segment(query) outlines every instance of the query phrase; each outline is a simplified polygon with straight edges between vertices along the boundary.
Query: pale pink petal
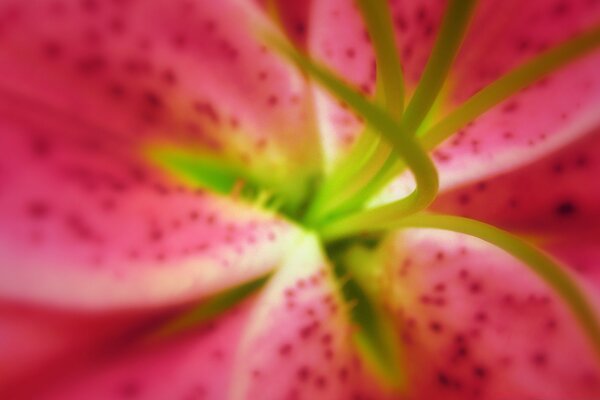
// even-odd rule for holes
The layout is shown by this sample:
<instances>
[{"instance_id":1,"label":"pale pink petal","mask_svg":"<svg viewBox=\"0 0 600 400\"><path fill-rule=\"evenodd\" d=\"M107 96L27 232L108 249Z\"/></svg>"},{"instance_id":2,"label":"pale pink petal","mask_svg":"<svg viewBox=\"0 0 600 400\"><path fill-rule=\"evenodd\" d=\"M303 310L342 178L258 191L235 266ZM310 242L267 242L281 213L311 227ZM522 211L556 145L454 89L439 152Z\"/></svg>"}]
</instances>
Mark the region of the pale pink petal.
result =
<instances>
[{"instance_id":1,"label":"pale pink petal","mask_svg":"<svg viewBox=\"0 0 600 400\"><path fill-rule=\"evenodd\" d=\"M3 2L0 6L2 25L0 64L0 147L4 152L0 164L0 297L86 308L99 308L154 304L197 298L263 274L274 267L296 229L267 212L202 193L180 188L142 163L140 146L151 137L211 147L184 127L192 124L228 142L258 134L307 140L277 125L303 114L302 105L292 106L292 92L299 94L303 88L287 69L253 43L238 9L228 2L223 4L160 1L144 2L62 2L38 0L30 2ZM297 159L278 152L276 159L284 163ZM242 135L224 128L234 120ZM265 93L281 93L271 106ZM267 83L258 77L256 67L267 72ZM256 160L268 161L269 157L255 150ZM284 125L300 129L300 123ZM273 169L286 175L291 170ZM311 146L292 146L306 150Z\"/></svg>"},{"instance_id":2,"label":"pale pink petal","mask_svg":"<svg viewBox=\"0 0 600 400\"><path fill-rule=\"evenodd\" d=\"M508 229L538 234L555 234L567 231L578 233L597 227L600 220L600 185L596 184L600 173L600 129L595 129L579 140L537 161L510 172L478 181L445 193L432 206L436 211L469 217L488 222Z\"/></svg>"},{"instance_id":3,"label":"pale pink petal","mask_svg":"<svg viewBox=\"0 0 600 400\"><path fill-rule=\"evenodd\" d=\"M242 337L236 362L232 390L232 399L316 399L328 400L339 399L386 399L389 395L379 388L358 357L351 342L352 329L327 264L314 238L308 237L289 255L288 260L265 289Z\"/></svg>"},{"instance_id":4,"label":"pale pink petal","mask_svg":"<svg viewBox=\"0 0 600 400\"><path fill-rule=\"evenodd\" d=\"M476 239L456 234L430 230L410 230L397 236L392 246L395 256L389 263L389 279L395 283L388 287L392 292L408 359L414 399L542 399L563 398L583 400L600 397L600 367L586 336L558 297L523 265L501 251Z\"/></svg>"},{"instance_id":5,"label":"pale pink petal","mask_svg":"<svg viewBox=\"0 0 600 400\"><path fill-rule=\"evenodd\" d=\"M600 122L596 110L600 101L597 70L600 56L592 55L573 64L496 107L450 140L434 154L441 171L441 185L445 188L511 168L540 156L578 137ZM600 8L595 1L531 1L524 4L519 1L486 0L479 2L470 31L450 75L450 89L442 111L459 104L485 85L544 50L556 45L600 22ZM309 46L311 53L367 93L373 93L376 67L371 47L358 11L350 0L326 0L314 4L309 19ZM391 9L409 94L417 83L432 47L447 1L425 2L415 0L392 2ZM361 123L328 96L318 95L319 114L326 154L329 160L336 160L347 148L361 128Z\"/></svg>"},{"instance_id":6,"label":"pale pink petal","mask_svg":"<svg viewBox=\"0 0 600 400\"><path fill-rule=\"evenodd\" d=\"M85 126L61 124L60 128L29 123L9 123L5 118L0 124L0 146L7 151L0 163L0 251L1 267L0 291L3 297L80 307L98 308L180 301L214 292L266 273L276 265L296 229L267 213L201 192L193 192L167 183L153 171L143 169L108 143L79 133L87 132Z\"/></svg>"},{"instance_id":7,"label":"pale pink petal","mask_svg":"<svg viewBox=\"0 0 600 400\"><path fill-rule=\"evenodd\" d=\"M68 116L80 118L111 131L119 136L137 140L157 137L178 140L245 163L248 169L257 173L268 171L270 178L282 180L293 172L295 177L315 167L318 160L318 142L310 140L315 137L305 98L305 84L293 68L271 55L253 38L245 10L232 0L220 2L178 0L74 1L35 0L26 2L5 0L0 6L0 19L2 26L0 64L0 88L45 105Z\"/></svg>"},{"instance_id":8,"label":"pale pink petal","mask_svg":"<svg viewBox=\"0 0 600 400\"><path fill-rule=\"evenodd\" d=\"M229 399L340 399L373 399L382 400L390 397L382 391L360 361L350 341L351 328L320 249L314 238L307 235L288 255L288 259L265 288L254 297L212 322L202 324L181 335L165 339L164 343L144 343L134 338L128 342L129 347L118 348L92 363L88 363L73 372L56 377L33 393L39 399L107 399L127 397L151 399L181 398L214 400Z\"/></svg>"},{"instance_id":9,"label":"pale pink petal","mask_svg":"<svg viewBox=\"0 0 600 400\"><path fill-rule=\"evenodd\" d=\"M600 104L600 79L597 72L600 65L600 55L597 51L547 77L500 104L457 133L435 152L443 187L449 187L478 179L491 174L513 169L552 151L582 136L600 123L597 110ZM457 105L497 78L540 53L600 23L600 3L587 1L547 1L541 0L524 3L519 1L484 1L480 6L450 78L452 88L448 96L448 104Z\"/></svg>"},{"instance_id":10,"label":"pale pink petal","mask_svg":"<svg viewBox=\"0 0 600 400\"><path fill-rule=\"evenodd\" d=\"M311 54L367 94L372 95L375 89L376 65L369 37L359 13L352 0L326 0L313 3L308 22L308 44ZM390 2L397 36L398 50L400 54L407 79L408 89L414 88L415 84L428 57L443 11L445 2L411 1ZM317 98L319 123L322 131L325 154L330 162L335 162L341 154L349 148L362 126L358 119L331 97L319 91Z\"/></svg>"},{"instance_id":11,"label":"pale pink petal","mask_svg":"<svg viewBox=\"0 0 600 400\"><path fill-rule=\"evenodd\" d=\"M75 371L56 380L46 387L40 387L34 398L45 399L120 399L124 398L163 399L196 399L215 400L226 399L229 390L232 365L239 337L243 332L253 301L249 300L213 321L205 323L178 337L169 338L163 343L158 343L137 345L134 340L130 349L126 348L117 351L89 366Z\"/></svg>"}]
</instances>

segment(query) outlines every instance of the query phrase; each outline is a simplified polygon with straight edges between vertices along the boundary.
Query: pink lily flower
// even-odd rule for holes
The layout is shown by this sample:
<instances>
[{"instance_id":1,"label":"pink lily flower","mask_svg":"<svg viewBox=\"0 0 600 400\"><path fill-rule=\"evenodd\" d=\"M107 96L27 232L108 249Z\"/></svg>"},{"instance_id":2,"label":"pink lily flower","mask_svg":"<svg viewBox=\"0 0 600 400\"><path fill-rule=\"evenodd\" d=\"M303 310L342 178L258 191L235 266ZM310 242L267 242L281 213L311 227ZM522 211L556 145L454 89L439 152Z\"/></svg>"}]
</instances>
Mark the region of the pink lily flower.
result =
<instances>
[{"instance_id":1,"label":"pink lily flower","mask_svg":"<svg viewBox=\"0 0 600 400\"><path fill-rule=\"evenodd\" d=\"M319 0L304 2L229 0L0 0L0 377L0 399L587 399L600 398L600 162L600 2L592 0L552 1L480 0L419 1Z\"/></svg>"}]
</instances>

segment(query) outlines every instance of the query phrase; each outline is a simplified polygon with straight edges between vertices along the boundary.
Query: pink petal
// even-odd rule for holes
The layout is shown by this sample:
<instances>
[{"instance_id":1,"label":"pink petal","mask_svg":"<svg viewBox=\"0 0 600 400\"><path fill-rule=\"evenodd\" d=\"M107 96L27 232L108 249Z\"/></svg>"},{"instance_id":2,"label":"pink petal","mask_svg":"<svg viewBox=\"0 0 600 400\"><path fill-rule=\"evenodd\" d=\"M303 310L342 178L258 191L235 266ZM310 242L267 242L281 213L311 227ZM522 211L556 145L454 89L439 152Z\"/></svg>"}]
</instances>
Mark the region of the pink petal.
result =
<instances>
[{"instance_id":1,"label":"pink petal","mask_svg":"<svg viewBox=\"0 0 600 400\"><path fill-rule=\"evenodd\" d=\"M230 0L217 3L209 1L128 0L111 2L35 0L30 2L10 1L0 5L2 26L0 66L2 88L43 104L72 117L76 116L115 132L120 136L134 139L157 137L178 139L245 162L249 169L273 175L274 170L289 178L290 169L302 168L301 173L315 166L317 147L310 147L313 130L304 99L305 85L291 67L267 53L250 32L248 19L243 9Z\"/></svg>"},{"instance_id":2,"label":"pink petal","mask_svg":"<svg viewBox=\"0 0 600 400\"><path fill-rule=\"evenodd\" d=\"M575 139L600 122L596 111L600 102L600 94L597 70L600 63L600 56L596 54L579 61L496 107L450 140L434 154L441 171L441 187L449 187L512 168L549 152L563 144ZM480 2L461 52L451 74L452 89L448 96L448 107L459 104L485 85L547 48L554 46L600 21L600 8L597 3L586 1L530 1L525 5L518 1L487 0ZM358 12L350 0L328 0L315 3L309 21L309 47L316 58L323 60L336 71L367 93L373 93L376 67L370 44ZM399 50L409 91L416 85L427 60L447 2L423 2L414 0L391 3ZM318 96L320 124L324 133L325 153L333 161L350 146L362 126L359 121L327 96Z\"/></svg>"},{"instance_id":3,"label":"pink petal","mask_svg":"<svg viewBox=\"0 0 600 400\"><path fill-rule=\"evenodd\" d=\"M306 173L311 163L298 153L278 153L279 145L290 145L289 139L313 143L293 129L307 130L296 120L304 115L304 106L291 98L303 93L302 81L252 41L239 9L228 3L155 1L149 2L62 2L39 0L28 2L3 2L0 8L2 54L0 58L0 147L4 152L0 165L0 296L77 307L101 308L174 302L202 296L260 275L274 268L296 230L281 220L251 207L174 186L156 171L144 167L139 147L152 137L214 149L214 155L224 143L234 152L235 142L259 139L272 134L273 146L264 141L265 152L245 149L254 155L248 162L270 167L270 176L287 176L295 162L303 160ZM312 151L308 145L287 147L291 152Z\"/></svg>"},{"instance_id":4,"label":"pink petal","mask_svg":"<svg viewBox=\"0 0 600 400\"><path fill-rule=\"evenodd\" d=\"M151 323L164 318L165 312L154 310L152 315L146 312L88 313L69 312L62 310L34 307L21 304L3 302L0 306L0 352L2 356L0 363L0 398L31 398L31 393L65 373L103 354L110 345L135 332Z\"/></svg>"},{"instance_id":5,"label":"pink petal","mask_svg":"<svg viewBox=\"0 0 600 400\"><path fill-rule=\"evenodd\" d=\"M0 244L1 273L0 290L3 297L78 307L98 308L180 301L207 294L263 274L275 266L295 232L294 228L266 213L200 192L192 192L169 184L153 171L145 170L104 141L92 142L83 126L62 124L58 129L48 125L16 124L4 119L0 124L0 145L6 152L0 163Z\"/></svg>"},{"instance_id":6,"label":"pink petal","mask_svg":"<svg viewBox=\"0 0 600 400\"><path fill-rule=\"evenodd\" d=\"M158 345L135 347L118 351L86 369L76 371L54 382L54 387L42 388L36 398L45 399L113 399L128 398L161 399L226 399L230 386L230 378L235 352L235 345L244 329L253 301L247 301L216 320L195 328L192 332Z\"/></svg>"},{"instance_id":7,"label":"pink petal","mask_svg":"<svg viewBox=\"0 0 600 400\"><path fill-rule=\"evenodd\" d=\"M448 187L471 181L496 173L516 168L582 136L600 123L597 110L600 104L600 79L597 72L600 65L600 53L596 51L538 82L497 106L460 131L437 150L435 156L440 169L441 186ZM450 104L457 105L497 78L543 51L563 42L574 35L597 25L600 21L600 4L587 1L549 1L540 0L524 3L517 1L488 1L481 4L452 73L452 92L448 95Z\"/></svg>"},{"instance_id":8,"label":"pink petal","mask_svg":"<svg viewBox=\"0 0 600 400\"><path fill-rule=\"evenodd\" d=\"M278 399L282 398L339 399L354 398L382 400L389 397L378 388L373 378L362 367L350 342L351 329L319 248L314 238L306 236L289 255L287 261L259 294L213 322L194 328L189 332L152 347L139 346L115 351L92 365L55 380L52 386L40 387L35 398L50 399L101 399L127 397L138 397L150 399L180 398L219 399Z\"/></svg>"},{"instance_id":9,"label":"pink petal","mask_svg":"<svg viewBox=\"0 0 600 400\"><path fill-rule=\"evenodd\" d=\"M410 230L398 237L394 244L396 258L390 264L389 273L397 279L394 288L396 309L402 329L411 375L414 399L547 399L554 398L583 399L597 398L600 394L600 368L587 338L566 309L563 302L525 267L506 254L476 239L456 234L429 230Z\"/></svg>"},{"instance_id":10,"label":"pink petal","mask_svg":"<svg viewBox=\"0 0 600 400\"><path fill-rule=\"evenodd\" d=\"M433 207L436 211L469 217L488 222L507 229L540 235L549 236L568 232L575 234L595 229L600 221L600 186L595 183L600 175L600 129L595 129L579 140L537 161L510 172L469 184L443 194L436 202Z\"/></svg>"},{"instance_id":11,"label":"pink petal","mask_svg":"<svg viewBox=\"0 0 600 400\"><path fill-rule=\"evenodd\" d=\"M236 364L232 399L378 399L385 399L389 396L378 387L358 358L351 342L351 329L343 305L319 247L313 238L308 237L290 254L287 262L265 289L242 338Z\"/></svg>"}]
</instances>

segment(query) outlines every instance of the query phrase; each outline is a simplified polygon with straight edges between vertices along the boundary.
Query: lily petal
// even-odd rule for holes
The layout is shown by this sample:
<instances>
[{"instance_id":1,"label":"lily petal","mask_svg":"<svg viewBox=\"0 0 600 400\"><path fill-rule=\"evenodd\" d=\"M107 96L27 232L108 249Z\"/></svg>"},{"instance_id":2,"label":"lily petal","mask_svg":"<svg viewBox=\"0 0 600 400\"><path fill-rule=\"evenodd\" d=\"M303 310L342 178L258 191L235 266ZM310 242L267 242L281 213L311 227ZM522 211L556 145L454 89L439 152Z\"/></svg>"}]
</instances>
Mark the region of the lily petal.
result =
<instances>
[{"instance_id":1,"label":"lily petal","mask_svg":"<svg viewBox=\"0 0 600 400\"><path fill-rule=\"evenodd\" d=\"M217 154L243 161L247 167L272 176L275 170L289 178L290 170L302 165L300 173L318 165L318 147L307 146L313 130L304 99L305 86L299 75L252 39L248 18L234 0L221 3L153 0L148 2L134 0L109 2L36 0L32 2L4 2L0 8L3 52L0 56L1 87L53 107L70 116L76 116L113 131L121 137L140 139L156 137L183 140Z\"/></svg>"},{"instance_id":2,"label":"lily petal","mask_svg":"<svg viewBox=\"0 0 600 400\"><path fill-rule=\"evenodd\" d=\"M276 274L266 288L253 312L241 341L234 374L232 399L340 399L345 398L384 399L391 395L380 388L358 357L352 343L352 328L347 318L346 311L320 248L315 238L308 236L289 255L288 261Z\"/></svg>"},{"instance_id":3,"label":"lily petal","mask_svg":"<svg viewBox=\"0 0 600 400\"><path fill-rule=\"evenodd\" d=\"M441 146L435 155L439 168L442 188L448 188L526 163L576 139L599 123L596 110L600 101L597 72L600 57L596 54L575 62L496 107ZM487 84L536 55L597 24L600 20L600 8L595 2L533 1L524 6L519 1L480 1L463 47L451 72L450 82L428 123L432 123ZM373 94L376 74L376 67L370 44L358 12L349 0L329 0L314 4L309 20L309 48L315 57L324 61L336 71L367 93ZM404 1L391 3L398 46L409 91L416 85L428 57L446 5L445 1L435 2ZM361 127L361 122L327 96L318 96L320 125L324 133L325 153L331 163L346 151Z\"/></svg>"},{"instance_id":4,"label":"lily petal","mask_svg":"<svg viewBox=\"0 0 600 400\"><path fill-rule=\"evenodd\" d=\"M82 308L100 308L156 304L206 295L266 273L276 264L296 229L267 212L176 186L159 172L145 166L140 151L148 140L157 138L183 145L192 144L220 156L219 147L227 145L235 154L235 141L246 143L273 132L273 146L248 158L249 170L259 164L285 176L304 162L298 178L311 171L313 152L310 146L289 146L291 140L307 140L305 125L293 122L306 116L304 106L291 98L304 92L302 81L252 40L240 12L232 3L201 2L61 2L38 0L31 2L3 2L0 6L2 25L0 65L0 144L4 154L0 164L0 257L0 297Z\"/></svg>"},{"instance_id":5,"label":"lily petal","mask_svg":"<svg viewBox=\"0 0 600 400\"><path fill-rule=\"evenodd\" d=\"M213 321L152 347L137 346L130 350L115 351L87 368L82 368L42 391L47 392L45 399L111 398L121 396L142 396L149 399L161 399L178 395L185 398L230 399L250 399L259 397L267 399L290 398L330 399L347 398L382 399L391 398L362 366L351 344L351 328L346 319L343 307L317 242L313 236L305 236L288 256L286 263L277 271L274 277L260 293Z\"/></svg>"},{"instance_id":6,"label":"lily petal","mask_svg":"<svg viewBox=\"0 0 600 400\"><path fill-rule=\"evenodd\" d=\"M484 221L508 229L536 235L551 236L561 233L580 234L596 229L600 218L600 187L594 184L600 173L600 129L596 128L577 141L534 162L510 172L476 182L445 193L437 199L433 206L436 211L465 216Z\"/></svg>"},{"instance_id":7,"label":"lily petal","mask_svg":"<svg viewBox=\"0 0 600 400\"><path fill-rule=\"evenodd\" d=\"M599 80L597 72L600 61L600 55L597 51L546 77L500 104L464 128L438 148L434 155L439 167L442 187L446 188L518 167L542 156L584 135L600 124L597 111L600 100ZM524 5L516 1L482 1L452 72L445 105L450 110L496 79L539 54L600 23L600 8L597 3L582 1L532 1Z\"/></svg>"},{"instance_id":8,"label":"lily petal","mask_svg":"<svg viewBox=\"0 0 600 400\"><path fill-rule=\"evenodd\" d=\"M60 377L102 355L116 343L148 326L164 320L167 310L154 310L150 312L138 312L84 313L38 307L8 302L3 302L0 306L0 352L3 356L0 362L0 398L31 398L39 390Z\"/></svg>"},{"instance_id":9,"label":"lily petal","mask_svg":"<svg viewBox=\"0 0 600 400\"><path fill-rule=\"evenodd\" d=\"M153 347L146 348L142 347L131 350L118 351L110 357L94 364L89 369L82 369L56 383L53 388L47 389L42 397L35 397L46 399L103 399L140 397L150 399L182 398L187 399L226 399L235 352L233 344L237 343L254 301L249 300L215 320L198 327L181 337Z\"/></svg>"},{"instance_id":10,"label":"lily petal","mask_svg":"<svg viewBox=\"0 0 600 400\"><path fill-rule=\"evenodd\" d=\"M544 285L525 267L503 252L476 239L456 234L430 230L409 230L400 235L393 241L389 273L395 278L390 289L396 301L392 307L396 309L405 345L413 386L413 398L500 399L558 398L585 399L598 397L600 393L600 368L585 337L558 297Z\"/></svg>"}]
</instances>

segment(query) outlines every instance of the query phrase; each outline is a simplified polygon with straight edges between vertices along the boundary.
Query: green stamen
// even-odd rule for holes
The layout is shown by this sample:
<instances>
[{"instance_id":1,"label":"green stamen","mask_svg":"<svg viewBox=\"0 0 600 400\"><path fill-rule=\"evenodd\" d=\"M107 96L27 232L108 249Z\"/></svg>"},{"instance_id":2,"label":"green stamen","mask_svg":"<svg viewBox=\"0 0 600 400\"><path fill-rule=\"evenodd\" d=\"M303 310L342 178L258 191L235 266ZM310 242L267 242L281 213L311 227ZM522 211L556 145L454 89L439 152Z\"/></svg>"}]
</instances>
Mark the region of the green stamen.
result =
<instances>
[{"instance_id":1,"label":"green stamen","mask_svg":"<svg viewBox=\"0 0 600 400\"><path fill-rule=\"evenodd\" d=\"M371 228L376 229L409 228L431 228L451 231L473 236L497 246L521 261L526 265L558 294L568 307L579 323L588 337L598 357L600 357L600 322L591 303L570 273L545 253L516 236L485 223L461 217L421 213L402 219L385 222Z\"/></svg>"},{"instance_id":2,"label":"green stamen","mask_svg":"<svg viewBox=\"0 0 600 400\"><path fill-rule=\"evenodd\" d=\"M357 0L357 4L360 10L373 44L376 57L377 73L378 91L382 96L382 103L384 107L394 118L398 118L402 115L404 98L404 81L399 54L396 44L391 14L387 2L382 1L362 0Z\"/></svg>"},{"instance_id":3,"label":"green stamen","mask_svg":"<svg viewBox=\"0 0 600 400\"><path fill-rule=\"evenodd\" d=\"M477 2L477 0L452 0L444 17L436 42L415 92L402 119L403 128L411 134L415 132L427 115L435 101L446 79L452 64L461 45Z\"/></svg>"},{"instance_id":4,"label":"green stamen","mask_svg":"<svg viewBox=\"0 0 600 400\"><path fill-rule=\"evenodd\" d=\"M385 160L391 152L387 143L382 142L370 128L366 127L346 158L343 159L323 185L306 217L306 221L316 221L324 217L334 210L342 210L339 206L357 194L361 188L381 166L382 159ZM404 81L400 59L395 40L391 14L386 2L363 0L357 2L374 46L377 68L377 88L376 101L394 117L399 119L402 114L404 98Z\"/></svg>"},{"instance_id":5,"label":"green stamen","mask_svg":"<svg viewBox=\"0 0 600 400\"><path fill-rule=\"evenodd\" d=\"M437 172L431 160L414 139L402 133L398 123L377 105L370 102L359 92L349 86L325 68L320 66L301 54L279 35L273 33L264 35L266 40L270 45L284 56L298 65L338 98L346 103L380 134L387 139L393 148L406 163L413 173L418 188L406 198L389 205L394 213L400 215L406 215L423 209L431 203L437 194L438 184ZM373 218L366 212L357 217L362 221L365 215L367 222ZM327 221L323 221L318 224L317 228L327 225Z\"/></svg>"},{"instance_id":6,"label":"green stamen","mask_svg":"<svg viewBox=\"0 0 600 400\"><path fill-rule=\"evenodd\" d=\"M414 95L404 115L392 104L386 104L386 110L394 116L402 116L402 131L412 135L424 120L437 98L466 33L477 0L454 0L450 4L444 18L436 43ZM377 59L378 73L378 84L380 81L386 97L391 93L397 97L403 94L403 85L400 89L397 76L401 68L395 43L389 8L385 2L370 2L366 0L360 0L358 3L374 44ZM387 183L389 174L397 159L396 154L390 151L383 142L360 173L357 173L351 188L344 191L344 196L338 196L323 212L335 209L340 213L359 208L372 196L382 181ZM409 202L397 204L398 208L403 207Z\"/></svg>"},{"instance_id":7,"label":"green stamen","mask_svg":"<svg viewBox=\"0 0 600 400\"><path fill-rule=\"evenodd\" d=\"M435 147L459 129L501 102L507 99L522 89L571 62L589 53L600 45L600 26L565 42L565 43L545 52L503 76L480 91L431 128L421 134L421 141L428 150Z\"/></svg>"}]
</instances>

